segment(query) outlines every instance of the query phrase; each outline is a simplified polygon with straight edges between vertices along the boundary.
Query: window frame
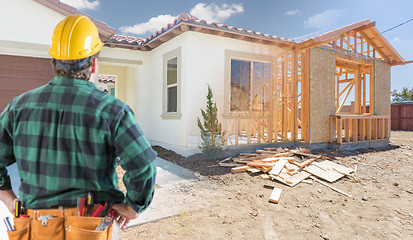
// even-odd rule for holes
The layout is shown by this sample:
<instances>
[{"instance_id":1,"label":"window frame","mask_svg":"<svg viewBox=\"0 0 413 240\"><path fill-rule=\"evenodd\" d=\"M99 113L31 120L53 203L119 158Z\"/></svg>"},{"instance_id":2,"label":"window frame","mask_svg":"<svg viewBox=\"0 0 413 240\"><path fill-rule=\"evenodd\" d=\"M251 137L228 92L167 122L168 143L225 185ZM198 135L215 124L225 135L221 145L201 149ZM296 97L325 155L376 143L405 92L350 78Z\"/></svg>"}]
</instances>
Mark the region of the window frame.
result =
<instances>
[{"instance_id":1,"label":"window frame","mask_svg":"<svg viewBox=\"0 0 413 240\"><path fill-rule=\"evenodd\" d=\"M163 57L163 85L162 96L163 100L162 113L161 115L162 119L179 119L182 117L181 108L181 95L182 65L182 51L181 47L164 54ZM168 112L168 88L177 86L177 112ZM177 79L176 83L168 85L167 82L168 74L168 61L177 58Z\"/></svg>"},{"instance_id":2,"label":"window frame","mask_svg":"<svg viewBox=\"0 0 413 240\"><path fill-rule=\"evenodd\" d=\"M231 61L234 60L250 62L250 68L251 72L250 79L250 84L253 79L253 75L252 71L254 62L269 63L271 67L270 75L273 80L274 76L273 64L274 60L272 56L268 55L257 54L251 53L242 52L230 50L225 50L225 101L224 116L229 116L236 115L240 113L239 111L231 111ZM248 111L249 114L254 111Z\"/></svg>"}]
</instances>

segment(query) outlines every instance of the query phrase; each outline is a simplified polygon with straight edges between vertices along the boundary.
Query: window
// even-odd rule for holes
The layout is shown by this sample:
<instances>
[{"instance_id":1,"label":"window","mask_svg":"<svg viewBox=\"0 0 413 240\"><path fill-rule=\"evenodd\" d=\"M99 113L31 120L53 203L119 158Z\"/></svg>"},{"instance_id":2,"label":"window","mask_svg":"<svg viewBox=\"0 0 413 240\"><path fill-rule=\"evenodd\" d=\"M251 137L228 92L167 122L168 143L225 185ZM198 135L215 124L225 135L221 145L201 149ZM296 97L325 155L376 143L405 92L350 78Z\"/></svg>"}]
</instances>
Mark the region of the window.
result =
<instances>
[{"instance_id":1,"label":"window","mask_svg":"<svg viewBox=\"0 0 413 240\"><path fill-rule=\"evenodd\" d=\"M269 110L269 106L271 86L271 64L267 62L252 61L244 60L231 59L231 68L230 91L230 112L239 111L247 112L258 111L264 111Z\"/></svg>"},{"instance_id":2,"label":"window","mask_svg":"<svg viewBox=\"0 0 413 240\"><path fill-rule=\"evenodd\" d=\"M181 71L181 48L177 49L165 54L163 57L164 69L163 68L164 73L163 96L163 111L162 118L181 118L180 108L180 93Z\"/></svg>"},{"instance_id":3,"label":"window","mask_svg":"<svg viewBox=\"0 0 413 240\"><path fill-rule=\"evenodd\" d=\"M167 91L167 112L170 113L176 113L177 111L177 74L178 76L177 69L177 57L174 58L167 61L167 87L166 85Z\"/></svg>"}]
</instances>

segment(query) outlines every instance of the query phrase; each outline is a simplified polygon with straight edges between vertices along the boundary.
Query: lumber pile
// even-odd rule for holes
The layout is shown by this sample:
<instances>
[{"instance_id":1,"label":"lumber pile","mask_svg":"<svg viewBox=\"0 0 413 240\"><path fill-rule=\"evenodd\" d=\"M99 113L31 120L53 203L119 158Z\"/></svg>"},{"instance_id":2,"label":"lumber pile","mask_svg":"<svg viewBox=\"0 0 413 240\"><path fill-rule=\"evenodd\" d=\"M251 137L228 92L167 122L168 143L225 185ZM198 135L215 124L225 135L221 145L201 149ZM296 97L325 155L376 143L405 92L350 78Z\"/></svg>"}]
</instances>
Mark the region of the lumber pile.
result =
<instances>
[{"instance_id":1,"label":"lumber pile","mask_svg":"<svg viewBox=\"0 0 413 240\"><path fill-rule=\"evenodd\" d=\"M262 150L257 150L256 153L240 153L237 157L226 159L220 162L220 166L231 167L231 173L249 172L257 175L262 179L280 182L288 186L293 187L303 181L308 182L307 178L310 178L346 196L350 195L329 185L320 179L333 183L339 179L352 173L353 169L342 166L329 160L329 158L321 155L314 155L307 149L303 149L291 150L279 148L265 148ZM273 191L269 199L270 202L278 203L282 190L273 186Z\"/></svg>"}]
</instances>

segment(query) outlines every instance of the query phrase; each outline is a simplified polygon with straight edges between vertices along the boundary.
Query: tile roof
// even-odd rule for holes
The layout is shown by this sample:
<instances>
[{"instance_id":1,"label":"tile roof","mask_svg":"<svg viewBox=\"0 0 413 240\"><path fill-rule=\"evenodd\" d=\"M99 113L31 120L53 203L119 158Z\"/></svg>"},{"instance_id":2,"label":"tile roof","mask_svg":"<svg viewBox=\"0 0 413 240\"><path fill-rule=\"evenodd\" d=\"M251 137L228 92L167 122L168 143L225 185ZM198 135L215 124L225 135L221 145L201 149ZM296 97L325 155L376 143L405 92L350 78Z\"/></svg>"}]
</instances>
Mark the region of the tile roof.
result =
<instances>
[{"instance_id":1,"label":"tile roof","mask_svg":"<svg viewBox=\"0 0 413 240\"><path fill-rule=\"evenodd\" d=\"M204 20L201 20L187 13L183 13L171 23L161 29L144 40L139 38L141 40L134 40L134 37L130 37L115 34L108 42L113 43L117 43L135 45L140 45L142 46L152 41L158 37L169 31L173 29L177 26L182 23L187 23L192 25L196 25L202 27L206 27L218 30L222 30L235 33L256 37L267 39L285 41L287 42L292 40L280 37L249 30L226 25L227 24L218 24L214 22L210 23ZM124 38L119 38L118 36L122 36Z\"/></svg>"},{"instance_id":2,"label":"tile roof","mask_svg":"<svg viewBox=\"0 0 413 240\"><path fill-rule=\"evenodd\" d=\"M107 83L115 83L116 77L112 75L98 75L98 82Z\"/></svg>"},{"instance_id":3,"label":"tile roof","mask_svg":"<svg viewBox=\"0 0 413 240\"><path fill-rule=\"evenodd\" d=\"M144 39L138 37L126 36L118 34L115 34L110 38L108 42L119 43L123 44L138 45L142 46L144 41Z\"/></svg>"}]
</instances>

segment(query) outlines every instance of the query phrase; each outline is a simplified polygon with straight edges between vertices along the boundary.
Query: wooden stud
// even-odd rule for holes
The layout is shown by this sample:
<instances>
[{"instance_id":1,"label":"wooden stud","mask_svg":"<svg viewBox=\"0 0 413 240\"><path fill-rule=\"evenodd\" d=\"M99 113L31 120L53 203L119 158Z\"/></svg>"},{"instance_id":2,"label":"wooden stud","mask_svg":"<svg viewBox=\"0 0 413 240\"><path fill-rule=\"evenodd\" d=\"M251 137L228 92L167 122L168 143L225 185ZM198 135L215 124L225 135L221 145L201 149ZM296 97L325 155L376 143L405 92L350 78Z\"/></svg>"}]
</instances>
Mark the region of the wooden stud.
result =
<instances>
[{"instance_id":1,"label":"wooden stud","mask_svg":"<svg viewBox=\"0 0 413 240\"><path fill-rule=\"evenodd\" d=\"M372 119L368 118L366 120L366 129L367 137L367 141L370 141L371 139L372 134L371 133L371 120Z\"/></svg>"},{"instance_id":2,"label":"wooden stud","mask_svg":"<svg viewBox=\"0 0 413 240\"><path fill-rule=\"evenodd\" d=\"M337 120L337 143L341 144L342 142L342 121L341 117L338 117Z\"/></svg>"},{"instance_id":3,"label":"wooden stud","mask_svg":"<svg viewBox=\"0 0 413 240\"><path fill-rule=\"evenodd\" d=\"M384 137L385 139L389 139L390 137L390 122L388 117L387 116L384 120Z\"/></svg>"},{"instance_id":4,"label":"wooden stud","mask_svg":"<svg viewBox=\"0 0 413 240\"><path fill-rule=\"evenodd\" d=\"M358 120L360 124L359 123L360 127L359 129L360 129L359 137L360 135L360 141L364 141L365 137L365 119L362 119Z\"/></svg>"},{"instance_id":5,"label":"wooden stud","mask_svg":"<svg viewBox=\"0 0 413 240\"><path fill-rule=\"evenodd\" d=\"M350 141L350 119L344 119L344 123L345 139L348 144Z\"/></svg>"},{"instance_id":6,"label":"wooden stud","mask_svg":"<svg viewBox=\"0 0 413 240\"><path fill-rule=\"evenodd\" d=\"M357 119L353 119L352 123L353 122L352 130L353 132L353 142L357 142L358 140L358 130L357 130L358 128Z\"/></svg>"}]
</instances>

